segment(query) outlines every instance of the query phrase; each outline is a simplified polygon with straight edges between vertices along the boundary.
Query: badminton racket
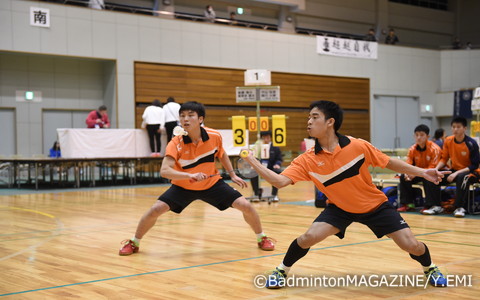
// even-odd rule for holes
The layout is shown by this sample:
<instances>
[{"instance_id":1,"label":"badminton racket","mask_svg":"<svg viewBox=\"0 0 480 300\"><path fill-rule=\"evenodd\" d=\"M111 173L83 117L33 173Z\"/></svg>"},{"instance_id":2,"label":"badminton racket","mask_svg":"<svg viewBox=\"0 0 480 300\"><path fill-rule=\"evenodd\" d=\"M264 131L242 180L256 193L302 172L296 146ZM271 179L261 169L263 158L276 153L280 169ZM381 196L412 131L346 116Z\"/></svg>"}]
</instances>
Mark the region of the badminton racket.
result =
<instances>
[{"instance_id":1,"label":"badminton racket","mask_svg":"<svg viewBox=\"0 0 480 300\"><path fill-rule=\"evenodd\" d=\"M241 177L245 179L248 179L253 178L258 176L258 174L255 170L248 162L241 158L237 161L237 168L233 170L236 173ZM220 175L222 174L215 174L207 176L204 180L216 176ZM191 183L195 182L198 180L193 179L189 179Z\"/></svg>"},{"instance_id":2,"label":"badminton racket","mask_svg":"<svg viewBox=\"0 0 480 300\"><path fill-rule=\"evenodd\" d=\"M246 161L242 158L240 158L237 162L237 167L236 171L240 174L241 177L248 179L253 178L258 176L258 174L252 166Z\"/></svg>"}]
</instances>

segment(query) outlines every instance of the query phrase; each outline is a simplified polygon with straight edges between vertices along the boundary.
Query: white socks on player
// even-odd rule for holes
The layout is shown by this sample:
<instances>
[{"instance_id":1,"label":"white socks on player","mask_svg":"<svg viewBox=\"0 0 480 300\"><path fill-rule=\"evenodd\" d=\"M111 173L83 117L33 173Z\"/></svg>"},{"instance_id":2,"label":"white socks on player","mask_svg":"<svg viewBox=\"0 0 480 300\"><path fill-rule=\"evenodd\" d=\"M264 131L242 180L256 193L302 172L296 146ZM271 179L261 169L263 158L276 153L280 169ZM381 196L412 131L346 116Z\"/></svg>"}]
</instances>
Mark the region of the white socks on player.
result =
<instances>
[{"instance_id":1,"label":"white socks on player","mask_svg":"<svg viewBox=\"0 0 480 300\"><path fill-rule=\"evenodd\" d=\"M436 266L433 262L431 265L426 267L424 266L422 266L424 271L424 272L428 272L430 269L435 267Z\"/></svg>"},{"instance_id":2,"label":"white socks on player","mask_svg":"<svg viewBox=\"0 0 480 300\"><path fill-rule=\"evenodd\" d=\"M264 236L266 236L263 231L261 233L257 234L256 233L257 239L257 241L260 242Z\"/></svg>"},{"instance_id":3,"label":"white socks on player","mask_svg":"<svg viewBox=\"0 0 480 300\"><path fill-rule=\"evenodd\" d=\"M137 247L139 246L141 239L139 239L134 236L131 240L132 240Z\"/></svg>"},{"instance_id":4,"label":"white socks on player","mask_svg":"<svg viewBox=\"0 0 480 300\"><path fill-rule=\"evenodd\" d=\"M288 267L286 266L282 263L281 262L277 268L284 271L286 276L286 273L287 275L291 267Z\"/></svg>"}]
</instances>

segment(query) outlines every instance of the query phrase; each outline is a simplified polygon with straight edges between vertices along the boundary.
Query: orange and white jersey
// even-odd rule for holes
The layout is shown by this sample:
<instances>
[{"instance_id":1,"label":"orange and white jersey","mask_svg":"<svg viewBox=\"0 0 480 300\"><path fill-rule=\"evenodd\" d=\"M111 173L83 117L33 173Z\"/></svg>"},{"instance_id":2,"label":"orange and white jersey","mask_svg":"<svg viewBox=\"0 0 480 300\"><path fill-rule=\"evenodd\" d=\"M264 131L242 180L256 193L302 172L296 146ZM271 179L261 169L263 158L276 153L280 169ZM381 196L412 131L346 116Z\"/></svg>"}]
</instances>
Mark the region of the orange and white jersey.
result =
<instances>
[{"instance_id":1,"label":"orange and white jersey","mask_svg":"<svg viewBox=\"0 0 480 300\"><path fill-rule=\"evenodd\" d=\"M385 168L388 163L390 158L365 140L344 136L338 134L339 144L333 152L329 152L321 148L320 144L316 141L315 146L305 152L293 160L291 164L281 174L289 178L295 183L299 181L313 181L317 188L325 194L328 198L328 202L333 204L345 211L352 213L367 213L374 210L387 200L385 194L378 189L372 182L372 178L368 168L369 165L377 167Z\"/></svg>"},{"instance_id":2,"label":"orange and white jersey","mask_svg":"<svg viewBox=\"0 0 480 300\"><path fill-rule=\"evenodd\" d=\"M417 144L412 145L409 149L406 162L409 164L422 168L435 168L442 156L442 149L438 145L431 141L427 141L424 150Z\"/></svg>"},{"instance_id":3,"label":"orange and white jersey","mask_svg":"<svg viewBox=\"0 0 480 300\"><path fill-rule=\"evenodd\" d=\"M468 167L470 171L471 173L479 167L480 160L479 147L476 141L469 136L465 136L464 140L460 142L455 141L455 136L450 136L445 139L444 143L442 156L441 161L446 164L450 158L453 170L459 170Z\"/></svg>"},{"instance_id":4,"label":"orange and white jersey","mask_svg":"<svg viewBox=\"0 0 480 300\"><path fill-rule=\"evenodd\" d=\"M193 143L189 136L176 136L169 142L166 148L166 156L172 157L175 161L174 169L182 172L195 173L202 172L208 175L219 174L215 164L215 158L224 156L224 152L221 134L216 130L205 127L200 127L201 133L201 140L197 144ZM206 190L215 184L222 177L218 176L214 176L201 181L191 182L187 179L183 180L172 180L172 183L188 190Z\"/></svg>"}]
</instances>

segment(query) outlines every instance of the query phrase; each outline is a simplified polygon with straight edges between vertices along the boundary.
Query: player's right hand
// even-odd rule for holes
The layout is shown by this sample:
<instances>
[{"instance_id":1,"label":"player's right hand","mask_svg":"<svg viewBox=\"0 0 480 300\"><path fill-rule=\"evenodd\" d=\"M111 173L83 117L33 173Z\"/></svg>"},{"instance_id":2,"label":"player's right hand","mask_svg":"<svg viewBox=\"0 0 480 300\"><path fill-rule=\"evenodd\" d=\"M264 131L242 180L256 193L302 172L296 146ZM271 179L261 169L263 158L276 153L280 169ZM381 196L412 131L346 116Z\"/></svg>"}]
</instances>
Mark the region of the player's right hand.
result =
<instances>
[{"instance_id":1,"label":"player's right hand","mask_svg":"<svg viewBox=\"0 0 480 300\"><path fill-rule=\"evenodd\" d=\"M190 180L190 182L202 181L203 180L209 177L204 173L200 172L192 174L189 174Z\"/></svg>"}]
</instances>

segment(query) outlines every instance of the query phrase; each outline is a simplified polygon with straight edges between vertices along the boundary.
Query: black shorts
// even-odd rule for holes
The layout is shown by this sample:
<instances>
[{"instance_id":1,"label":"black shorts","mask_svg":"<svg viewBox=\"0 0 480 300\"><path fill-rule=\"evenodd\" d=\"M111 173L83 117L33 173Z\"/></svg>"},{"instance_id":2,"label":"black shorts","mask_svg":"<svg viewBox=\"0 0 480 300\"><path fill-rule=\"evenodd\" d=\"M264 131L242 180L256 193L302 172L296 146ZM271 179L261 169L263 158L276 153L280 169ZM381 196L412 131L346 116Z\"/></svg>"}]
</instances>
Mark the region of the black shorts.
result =
<instances>
[{"instance_id":1,"label":"black shorts","mask_svg":"<svg viewBox=\"0 0 480 300\"><path fill-rule=\"evenodd\" d=\"M346 228L353 222L358 222L368 226L375 234L379 238L383 237L383 236L405 228L409 228L409 226L396 210L394 206L388 202L384 202L375 210L371 212L362 214L349 213L332 204L328 204L324 210L313 222L325 222L339 229L341 231L336 234L340 239L343 239L345 234Z\"/></svg>"},{"instance_id":2,"label":"black shorts","mask_svg":"<svg viewBox=\"0 0 480 300\"><path fill-rule=\"evenodd\" d=\"M189 204L195 200L202 200L222 211L230 207L235 200L243 196L239 192L220 179L220 180L207 190L188 190L176 185L173 185L157 199L169 204L170 210L176 213L181 213Z\"/></svg>"}]
</instances>

